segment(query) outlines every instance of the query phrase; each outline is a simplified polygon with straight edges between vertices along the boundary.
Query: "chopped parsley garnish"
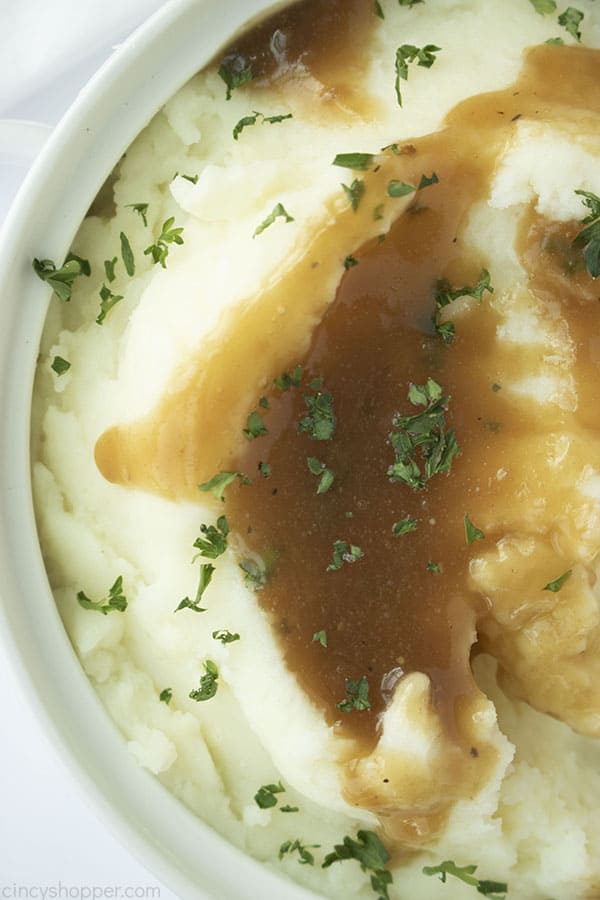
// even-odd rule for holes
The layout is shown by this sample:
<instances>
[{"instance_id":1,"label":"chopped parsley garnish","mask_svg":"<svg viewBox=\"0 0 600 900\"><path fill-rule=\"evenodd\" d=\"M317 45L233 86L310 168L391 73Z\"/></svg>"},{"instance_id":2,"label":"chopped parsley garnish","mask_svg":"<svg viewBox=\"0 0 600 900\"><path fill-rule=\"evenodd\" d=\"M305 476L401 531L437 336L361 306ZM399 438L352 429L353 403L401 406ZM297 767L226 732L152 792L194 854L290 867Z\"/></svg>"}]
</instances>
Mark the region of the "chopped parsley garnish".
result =
<instances>
[{"instance_id":1,"label":"chopped parsley garnish","mask_svg":"<svg viewBox=\"0 0 600 900\"><path fill-rule=\"evenodd\" d=\"M375 16L376 14L379 18L383 19L385 18L383 10L379 1L380 0L374 0L374 8Z\"/></svg>"},{"instance_id":2,"label":"chopped parsley garnish","mask_svg":"<svg viewBox=\"0 0 600 900\"><path fill-rule=\"evenodd\" d=\"M392 528L392 534L395 536L400 536L417 530L417 520L409 516L395 523Z\"/></svg>"},{"instance_id":3,"label":"chopped parsley garnish","mask_svg":"<svg viewBox=\"0 0 600 900\"><path fill-rule=\"evenodd\" d=\"M440 52L441 48L431 44L419 48L413 45L405 44L396 50L395 67L396 75L395 86L397 99L399 106L402 106L402 98L400 86L400 80L408 80L408 66L416 61L418 66L430 68L436 60L436 53Z\"/></svg>"},{"instance_id":4,"label":"chopped parsley garnish","mask_svg":"<svg viewBox=\"0 0 600 900\"><path fill-rule=\"evenodd\" d=\"M172 688L166 688L161 691L158 699L168 705L172 698Z\"/></svg>"},{"instance_id":5,"label":"chopped parsley garnish","mask_svg":"<svg viewBox=\"0 0 600 900\"><path fill-rule=\"evenodd\" d=\"M120 234L121 256L127 273L131 278L135 273L135 259L129 240L123 231Z\"/></svg>"},{"instance_id":6,"label":"chopped parsley garnish","mask_svg":"<svg viewBox=\"0 0 600 900\"><path fill-rule=\"evenodd\" d=\"M593 193L576 189L575 193L583 198L582 203L590 209L590 214L579 222L586 226L575 238L573 245L583 248L584 261L588 272L592 278L600 277L600 197Z\"/></svg>"},{"instance_id":7,"label":"chopped parsley garnish","mask_svg":"<svg viewBox=\"0 0 600 900\"><path fill-rule=\"evenodd\" d=\"M261 475L266 479L270 478L271 472L271 465L262 461L258 463L258 468Z\"/></svg>"},{"instance_id":8,"label":"chopped parsley garnish","mask_svg":"<svg viewBox=\"0 0 600 900\"><path fill-rule=\"evenodd\" d=\"M97 325L102 325L110 310L123 299L123 295L113 294L104 283L99 291L99 295L101 300L100 307L100 311L96 319Z\"/></svg>"},{"instance_id":9,"label":"chopped parsley garnish","mask_svg":"<svg viewBox=\"0 0 600 900\"><path fill-rule=\"evenodd\" d=\"M224 492L227 487L239 477L242 484L248 484L250 480L239 471L231 472L222 471L211 478L209 481L199 485L199 489L204 492L210 491L219 500L224 501Z\"/></svg>"},{"instance_id":10,"label":"chopped parsley garnish","mask_svg":"<svg viewBox=\"0 0 600 900\"><path fill-rule=\"evenodd\" d=\"M198 702L209 700L214 697L217 692L218 686L218 681L219 673L216 664L208 658L204 663L205 674L201 676L200 681L199 688L192 690L189 694L189 698Z\"/></svg>"},{"instance_id":11,"label":"chopped parsley garnish","mask_svg":"<svg viewBox=\"0 0 600 900\"><path fill-rule=\"evenodd\" d=\"M345 153L337 154L331 164L341 167L350 169L354 171L367 171L374 161L374 155L367 153L358 153Z\"/></svg>"},{"instance_id":12,"label":"chopped parsley garnish","mask_svg":"<svg viewBox=\"0 0 600 900\"><path fill-rule=\"evenodd\" d=\"M398 0L400 6L407 6L411 9L415 4L420 3L425 1L423 0Z\"/></svg>"},{"instance_id":13,"label":"chopped parsley garnish","mask_svg":"<svg viewBox=\"0 0 600 900\"><path fill-rule=\"evenodd\" d=\"M468 514L465 514L464 519L465 538L467 545L470 545L477 540L481 540L485 539L485 533L473 524L469 518Z\"/></svg>"},{"instance_id":14,"label":"chopped parsley garnish","mask_svg":"<svg viewBox=\"0 0 600 900\"><path fill-rule=\"evenodd\" d=\"M335 541L333 545L333 557L332 561L327 567L326 572L340 570L345 563L351 564L363 558L365 554L360 547L352 544L348 545L345 541Z\"/></svg>"},{"instance_id":15,"label":"chopped parsley garnish","mask_svg":"<svg viewBox=\"0 0 600 900\"><path fill-rule=\"evenodd\" d=\"M200 528L201 534L195 541L193 546L200 551L198 555L206 558L215 559L227 551L227 538L229 533L229 529L226 517L223 515L217 519L216 527L212 525L201 524Z\"/></svg>"},{"instance_id":16,"label":"chopped parsley garnish","mask_svg":"<svg viewBox=\"0 0 600 900\"><path fill-rule=\"evenodd\" d=\"M530 2L536 11L541 15L551 14L556 10L557 6L555 0L530 0Z\"/></svg>"},{"instance_id":17,"label":"chopped parsley garnish","mask_svg":"<svg viewBox=\"0 0 600 900\"><path fill-rule=\"evenodd\" d=\"M153 264L159 263L162 268L166 268L166 260L169 254L171 244L183 245L184 241L182 237L183 227L173 227L175 221L175 217L170 217L163 222L161 233L156 243L149 245L144 251L144 255L151 255L153 260Z\"/></svg>"},{"instance_id":18,"label":"chopped parsley garnish","mask_svg":"<svg viewBox=\"0 0 600 900\"><path fill-rule=\"evenodd\" d=\"M354 179L350 186L343 184L341 185L348 199L353 210L356 211L363 195L365 191L365 185L363 180L359 179Z\"/></svg>"},{"instance_id":19,"label":"chopped parsley garnish","mask_svg":"<svg viewBox=\"0 0 600 900\"><path fill-rule=\"evenodd\" d=\"M263 568L253 559L245 559L240 562L239 566L245 574L244 581L247 587L255 591L262 589L266 582L266 574Z\"/></svg>"},{"instance_id":20,"label":"chopped parsley garnish","mask_svg":"<svg viewBox=\"0 0 600 900\"><path fill-rule=\"evenodd\" d=\"M300 840L296 839L293 841L289 840L281 844L279 851L279 860L283 859L284 855L290 853L298 852L299 856L298 862L301 864L305 864L314 865L314 855L306 848L316 849L320 847L320 845L304 845Z\"/></svg>"},{"instance_id":21,"label":"chopped parsley garnish","mask_svg":"<svg viewBox=\"0 0 600 900\"><path fill-rule=\"evenodd\" d=\"M346 698L335 705L343 712L348 713L355 711L365 711L370 709L371 705L368 698L369 690L369 685L366 676L362 676L359 680L355 682L350 679L345 679L345 684Z\"/></svg>"},{"instance_id":22,"label":"chopped parsley garnish","mask_svg":"<svg viewBox=\"0 0 600 900\"><path fill-rule=\"evenodd\" d=\"M259 398L258 404L259 406L264 409L269 409L269 402L267 396L263 396Z\"/></svg>"},{"instance_id":23,"label":"chopped parsley garnish","mask_svg":"<svg viewBox=\"0 0 600 900\"><path fill-rule=\"evenodd\" d=\"M126 208L132 208L142 219L144 225L146 228L148 224L147 219L147 215L149 204L147 203L134 203L130 204L126 204Z\"/></svg>"},{"instance_id":24,"label":"chopped parsley garnish","mask_svg":"<svg viewBox=\"0 0 600 900\"><path fill-rule=\"evenodd\" d=\"M439 178L434 171L430 177L422 175L418 186L418 190L422 190L429 186L439 183Z\"/></svg>"},{"instance_id":25,"label":"chopped parsley garnish","mask_svg":"<svg viewBox=\"0 0 600 900\"><path fill-rule=\"evenodd\" d=\"M181 177L186 180L195 185L197 184L199 179L199 175L198 174L190 175L186 174L182 174Z\"/></svg>"},{"instance_id":26,"label":"chopped parsley garnish","mask_svg":"<svg viewBox=\"0 0 600 900\"><path fill-rule=\"evenodd\" d=\"M279 806L279 811L283 813L292 813L299 812L299 807L293 807L289 805L285 805L280 807Z\"/></svg>"},{"instance_id":27,"label":"chopped parsley garnish","mask_svg":"<svg viewBox=\"0 0 600 900\"><path fill-rule=\"evenodd\" d=\"M110 260L104 260L104 266L105 274L108 282L111 283L115 280L115 267L118 260L117 257L114 257Z\"/></svg>"},{"instance_id":28,"label":"chopped parsley garnish","mask_svg":"<svg viewBox=\"0 0 600 900\"><path fill-rule=\"evenodd\" d=\"M181 600L175 611L176 612L187 608L200 613L206 611L206 608L201 607L200 603L203 595L211 582L215 567L211 564L201 564L200 569L199 582L195 598L193 601L187 596Z\"/></svg>"},{"instance_id":29,"label":"chopped parsley garnish","mask_svg":"<svg viewBox=\"0 0 600 900\"><path fill-rule=\"evenodd\" d=\"M264 424L261 414L257 411L253 411L247 418L247 425L243 432L244 436L250 441L267 434L268 430Z\"/></svg>"},{"instance_id":30,"label":"chopped parsley garnish","mask_svg":"<svg viewBox=\"0 0 600 900\"><path fill-rule=\"evenodd\" d=\"M406 196L416 191L416 187L405 182L396 180L393 180L388 183L387 192L388 196L395 198Z\"/></svg>"},{"instance_id":31,"label":"chopped parsley garnish","mask_svg":"<svg viewBox=\"0 0 600 900\"><path fill-rule=\"evenodd\" d=\"M383 219L384 204L382 203L376 206L373 211L373 217L374 221L378 221Z\"/></svg>"},{"instance_id":32,"label":"chopped parsley garnish","mask_svg":"<svg viewBox=\"0 0 600 900\"><path fill-rule=\"evenodd\" d=\"M543 43L550 45L564 46L564 40L560 37L555 37L553 38L548 39Z\"/></svg>"},{"instance_id":33,"label":"chopped parsley garnish","mask_svg":"<svg viewBox=\"0 0 600 900\"><path fill-rule=\"evenodd\" d=\"M281 115L265 116L261 113L257 111L253 111L251 115L245 116L237 122L233 130L233 138L237 141L244 128L254 125L259 121L262 123L275 124L293 118L293 114L291 113Z\"/></svg>"},{"instance_id":34,"label":"chopped parsley garnish","mask_svg":"<svg viewBox=\"0 0 600 900\"><path fill-rule=\"evenodd\" d=\"M357 265L358 265L358 260L354 257L352 255L348 255L344 261L344 268L347 270Z\"/></svg>"},{"instance_id":35,"label":"chopped parsley garnish","mask_svg":"<svg viewBox=\"0 0 600 900\"><path fill-rule=\"evenodd\" d=\"M279 377L274 379L275 386L281 391L286 392L292 387L299 387L301 383L303 370L301 365L296 365L292 373L285 372Z\"/></svg>"},{"instance_id":36,"label":"chopped parsley garnish","mask_svg":"<svg viewBox=\"0 0 600 900\"><path fill-rule=\"evenodd\" d=\"M301 433L306 433L315 440L330 440L334 434L336 422L333 410L333 399L331 394L317 390L315 394L304 394L304 400L309 413L299 421L297 430Z\"/></svg>"},{"instance_id":37,"label":"chopped parsley garnish","mask_svg":"<svg viewBox=\"0 0 600 900\"><path fill-rule=\"evenodd\" d=\"M327 648L328 644L327 643L327 635L326 630L321 630L314 633L312 637L312 642L318 642L322 647Z\"/></svg>"},{"instance_id":38,"label":"chopped parsley garnish","mask_svg":"<svg viewBox=\"0 0 600 900\"><path fill-rule=\"evenodd\" d=\"M253 235L253 238L259 235L275 222L276 218L284 218L286 223L294 222L294 218L290 216L281 203L277 203L272 211L256 229Z\"/></svg>"},{"instance_id":39,"label":"chopped parsley garnish","mask_svg":"<svg viewBox=\"0 0 600 900\"><path fill-rule=\"evenodd\" d=\"M392 482L403 482L415 490L422 490L428 480L437 474L450 471L453 459L460 450L456 441L454 429L446 431L445 418L449 396L443 396L441 386L430 377L425 385L410 384L408 398L414 406L425 406L424 410L411 416L394 416L393 425L397 430L389 434L396 458L395 462L387 469L387 474Z\"/></svg>"},{"instance_id":40,"label":"chopped parsley garnish","mask_svg":"<svg viewBox=\"0 0 600 900\"><path fill-rule=\"evenodd\" d=\"M326 493L332 485L335 477L333 473L325 464L314 457L308 457L306 462L311 473L316 476L320 476L320 478L316 493L321 494Z\"/></svg>"},{"instance_id":41,"label":"chopped parsley garnish","mask_svg":"<svg viewBox=\"0 0 600 900\"><path fill-rule=\"evenodd\" d=\"M565 28L565 30L575 38L577 42L581 42L581 32L578 27L584 18L584 13L577 9L569 6L565 11L558 16L558 23Z\"/></svg>"},{"instance_id":42,"label":"chopped parsley garnish","mask_svg":"<svg viewBox=\"0 0 600 900\"><path fill-rule=\"evenodd\" d=\"M435 294L435 301L436 307L433 319L436 330L447 344L452 342L455 332L454 324L450 322L440 323L440 311L461 297L470 296L482 302L484 292L494 293L494 289L491 285L489 272L482 268L476 286L466 286L458 288L452 288L447 280L441 280L436 283Z\"/></svg>"},{"instance_id":43,"label":"chopped parsley garnish","mask_svg":"<svg viewBox=\"0 0 600 900\"><path fill-rule=\"evenodd\" d=\"M503 900L508 890L508 884L486 880L480 880L474 874L477 869L477 865L471 865L460 867L453 861L447 860L436 866L425 866L422 870L425 875L430 876L439 875L442 882L446 883L448 874L455 877L463 882L476 888L478 893L496 900Z\"/></svg>"},{"instance_id":44,"label":"chopped parsley garnish","mask_svg":"<svg viewBox=\"0 0 600 900\"><path fill-rule=\"evenodd\" d=\"M110 589L107 596L99 601L91 601L82 590L77 593L77 598L79 605L85 609L94 610L106 615L112 611L117 611L124 612L127 607L127 600L122 589L123 578L119 575Z\"/></svg>"},{"instance_id":45,"label":"chopped parsley garnish","mask_svg":"<svg viewBox=\"0 0 600 900\"><path fill-rule=\"evenodd\" d=\"M441 573L441 569L440 564L430 560L427 564L427 570L433 573L437 573L437 574Z\"/></svg>"},{"instance_id":46,"label":"chopped parsley garnish","mask_svg":"<svg viewBox=\"0 0 600 900\"><path fill-rule=\"evenodd\" d=\"M543 590L548 591L555 593L561 590L566 581L570 578L572 574L572 570L568 570L562 574L562 575L546 584Z\"/></svg>"},{"instance_id":47,"label":"chopped parsley garnish","mask_svg":"<svg viewBox=\"0 0 600 900\"><path fill-rule=\"evenodd\" d=\"M277 799L276 794L285 792L285 789L279 781L277 784L268 784L260 787L254 797L256 804L262 809L266 809L271 808L277 805Z\"/></svg>"},{"instance_id":48,"label":"chopped parsley garnish","mask_svg":"<svg viewBox=\"0 0 600 900\"><path fill-rule=\"evenodd\" d=\"M55 356L51 365L51 369L55 372L57 376L61 376L67 372L71 366L70 362L59 356Z\"/></svg>"},{"instance_id":49,"label":"chopped parsley garnish","mask_svg":"<svg viewBox=\"0 0 600 900\"><path fill-rule=\"evenodd\" d=\"M241 639L239 633L233 633L227 629L219 629L212 632L212 638L219 641L224 645L235 642Z\"/></svg>"},{"instance_id":50,"label":"chopped parsley garnish","mask_svg":"<svg viewBox=\"0 0 600 900\"><path fill-rule=\"evenodd\" d=\"M232 91L253 79L252 66L247 63L246 59L239 54L233 53L225 57L222 61L218 70L218 74L224 82L226 86L226 101L230 100L232 95Z\"/></svg>"},{"instance_id":51,"label":"chopped parsley garnish","mask_svg":"<svg viewBox=\"0 0 600 900\"><path fill-rule=\"evenodd\" d=\"M371 886L374 892L378 894L378 900L389 900L388 888L392 881L392 874L385 867L389 860L389 854L379 838L373 831L359 830L357 834L357 840L345 835L342 844L334 846L334 850L325 857L322 868L327 868L336 862L351 859L357 860L362 870L371 872Z\"/></svg>"},{"instance_id":52,"label":"chopped parsley garnish","mask_svg":"<svg viewBox=\"0 0 600 900\"><path fill-rule=\"evenodd\" d=\"M51 260L47 259L40 260L35 258L32 263L33 268L38 277L50 285L60 300L67 302L71 300L73 283L77 277L82 275L89 276L91 272L90 262L69 253L62 267L57 268L55 263Z\"/></svg>"}]
</instances>

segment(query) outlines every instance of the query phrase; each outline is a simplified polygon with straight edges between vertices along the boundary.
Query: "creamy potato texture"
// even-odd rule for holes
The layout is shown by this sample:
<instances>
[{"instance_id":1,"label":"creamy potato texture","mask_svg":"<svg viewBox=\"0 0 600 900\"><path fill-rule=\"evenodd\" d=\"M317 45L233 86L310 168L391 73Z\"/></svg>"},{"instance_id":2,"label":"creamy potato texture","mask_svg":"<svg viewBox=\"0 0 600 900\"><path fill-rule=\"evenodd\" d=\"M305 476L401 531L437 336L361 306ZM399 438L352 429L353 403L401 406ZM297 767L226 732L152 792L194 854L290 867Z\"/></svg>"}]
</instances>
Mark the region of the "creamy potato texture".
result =
<instances>
[{"instance_id":1,"label":"creamy potato texture","mask_svg":"<svg viewBox=\"0 0 600 900\"><path fill-rule=\"evenodd\" d=\"M600 10L589 0L564 10L525 0L387 2L307 0L238 40L173 98L126 153L82 224L72 250L91 263L91 275L77 278L70 303L51 299L33 401L33 476L41 543L58 605L81 662L138 760L198 814L242 849L327 897L465 898L479 894L548 900L600 897L600 610L596 577L600 535L598 280L591 277L576 238L589 211L577 190L600 195ZM377 862L375 884L353 858L321 868L332 847L361 830L378 834L390 856ZM128 609L103 615L77 601L102 598L121 575ZM198 558L196 541L211 525L227 536L225 552ZM198 487L220 472L232 473L222 498ZM265 809L254 798L260 786L280 784ZM99 325L100 292L118 297ZM122 234L131 244L136 273L126 272ZM453 860L445 881L423 869ZM169 217L184 243L160 238ZM50 367L57 355L71 364L61 375ZM200 571L211 582L195 603ZM438 448L422 456L422 434ZM229 100L219 64L229 72Z\"/></svg>"}]
</instances>

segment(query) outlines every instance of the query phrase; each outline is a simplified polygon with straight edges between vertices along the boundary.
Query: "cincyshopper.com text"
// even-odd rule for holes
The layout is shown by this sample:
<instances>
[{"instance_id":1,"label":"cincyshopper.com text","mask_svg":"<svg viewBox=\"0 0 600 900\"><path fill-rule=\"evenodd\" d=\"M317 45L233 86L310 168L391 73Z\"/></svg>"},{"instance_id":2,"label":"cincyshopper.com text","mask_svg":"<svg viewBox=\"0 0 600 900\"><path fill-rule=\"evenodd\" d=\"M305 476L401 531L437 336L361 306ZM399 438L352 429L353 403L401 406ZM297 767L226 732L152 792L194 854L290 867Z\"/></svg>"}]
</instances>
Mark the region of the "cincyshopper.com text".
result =
<instances>
[{"instance_id":1,"label":"cincyshopper.com text","mask_svg":"<svg viewBox=\"0 0 600 900\"><path fill-rule=\"evenodd\" d=\"M59 881L47 884L0 883L0 900L160 900L161 890L159 886L153 886L122 884L103 885L95 884L70 884Z\"/></svg>"}]
</instances>

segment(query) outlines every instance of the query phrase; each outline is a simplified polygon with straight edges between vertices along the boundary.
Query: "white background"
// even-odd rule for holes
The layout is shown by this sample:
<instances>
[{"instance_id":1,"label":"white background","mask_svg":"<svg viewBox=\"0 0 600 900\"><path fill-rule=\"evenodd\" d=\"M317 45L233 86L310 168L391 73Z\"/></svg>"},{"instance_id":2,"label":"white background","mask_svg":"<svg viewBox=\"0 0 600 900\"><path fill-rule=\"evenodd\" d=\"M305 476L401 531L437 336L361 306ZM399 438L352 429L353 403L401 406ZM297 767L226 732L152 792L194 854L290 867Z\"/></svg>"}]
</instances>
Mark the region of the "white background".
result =
<instances>
[{"instance_id":1,"label":"white background","mask_svg":"<svg viewBox=\"0 0 600 900\"><path fill-rule=\"evenodd\" d=\"M162 885L120 845L96 815L27 706L18 682L6 659L0 653L0 684L3 726L0 741L0 898L10 900L14 896L27 900L22 888L32 888L31 899L43 900L43 890L62 886L85 888L116 886L133 889L160 888L160 900L176 900L175 895ZM0 119L27 119L55 126L80 89L110 55L114 47L163 3L157 0L0 0ZM26 163L7 162L5 149L0 144L0 225L27 169ZM147 897L159 897L150 890Z\"/></svg>"}]
</instances>

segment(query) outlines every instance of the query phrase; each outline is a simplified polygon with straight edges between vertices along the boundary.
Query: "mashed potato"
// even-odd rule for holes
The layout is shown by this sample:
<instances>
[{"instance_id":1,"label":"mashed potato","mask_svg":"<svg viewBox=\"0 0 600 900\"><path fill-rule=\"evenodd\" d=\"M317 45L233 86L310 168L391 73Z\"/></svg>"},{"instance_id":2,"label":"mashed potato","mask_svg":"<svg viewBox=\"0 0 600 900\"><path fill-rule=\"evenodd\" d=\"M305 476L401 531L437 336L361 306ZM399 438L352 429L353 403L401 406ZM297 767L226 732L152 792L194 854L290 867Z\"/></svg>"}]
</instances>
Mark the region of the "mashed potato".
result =
<instances>
[{"instance_id":1,"label":"mashed potato","mask_svg":"<svg viewBox=\"0 0 600 900\"><path fill-rule=\"evenodd\" d=\"M334 18L323 25L333 57L291 56L283 26L271 45L277 66L267 76L230 82L240 58L229 58L230 100L216 64L184 86L131 146L80 228L72 252L90 262L91 274L76 278L70 303L53 296L43 337L33 405L33 477L41 544L59 609L82 664L137 760L230 842L327 897L467 898L476 892L535 900L600 897L600 694L598 686L600 619L596 560L600 547L599 435L593 417L593 381L582 376L582 346L590 340L589 376L597 354L592 318L571 325L551 290L549 270L577 265L565 233L587 214L575 190L600 193L600 112L597 95L600 12L591 0L564 11L534 0L438 0L410 3L311 0L310 15L342 10L348 34ZM485 297L472 288L437 312L435 341L450 322L474 372L486 380L485 414L496 392L516 424L508 436L484 445L479 483L468 492L468 515L485 541L471 535L460 575L480 606L466 618L458 655L470 680L470 647L478 640L474 687L451 735L441 712L434 674L398 662L370 747L328 715L286 657L270 616L238 564L247 535L235 535L218 559L199 614L193 609L200 565L193 552L200 528L230 508L196 486L237 459L247 415L276 374L303 358L343 279L355 278L379 242L407 239L437 188L448 203L464 203L447 239L491 277ZM378 857L362 872L355 858L321 868L327 852L361 830L380 835L392 858ZM255 351L235 354L241 316L249 334L267 298L273 304ZM599 291L588 274L576 271L582 302ZM227 378L211 381L211 364L220 352L228 363ZM115 608L103 616L93 608L111 589ZM456 486L453 501L461 522L467 501ZM259 787L277 788L262 805L254 799ZM332 166L338 153L370 157ZM501 106L468 99L493 91ZM469 279L457 265L450 271L455 287ZM210 462L198 463L196 447L212 447ZM479 324L487 309L494 318L489 333ZM352 41L352 24L361 23L361 41ZM225 630L240 639L227 642L214 637ZM102 444L118 427L121 443ZM201 686L210 703L189 696ZM551 257L540 257L537 234Z\"/></svg>"}]
</instances>

